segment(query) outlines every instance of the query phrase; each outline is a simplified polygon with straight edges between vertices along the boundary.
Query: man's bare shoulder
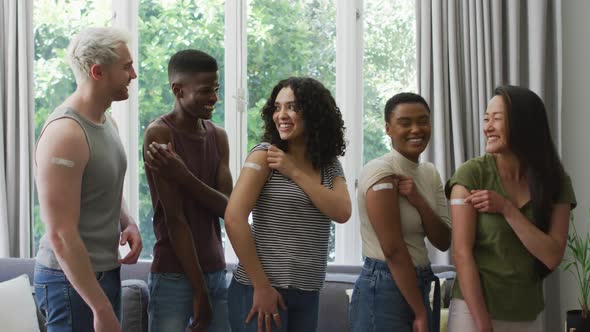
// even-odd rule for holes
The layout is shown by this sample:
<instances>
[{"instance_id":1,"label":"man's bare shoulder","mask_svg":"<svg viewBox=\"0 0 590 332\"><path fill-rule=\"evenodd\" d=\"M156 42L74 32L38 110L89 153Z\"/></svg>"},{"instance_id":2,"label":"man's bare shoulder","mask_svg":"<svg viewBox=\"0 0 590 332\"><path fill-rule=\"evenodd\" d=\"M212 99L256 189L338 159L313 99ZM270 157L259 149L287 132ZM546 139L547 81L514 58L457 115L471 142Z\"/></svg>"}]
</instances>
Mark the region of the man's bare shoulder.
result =
<instances>
[{"instance_id":1,"label":"man's bare shoulder","mask_svg":"<svg viewBox=\"0 0 590 332\"><path fill-rule=\"evenodd\" d=\"M168 139L170 138L172 133L171 129L161 118L157 118L148 125L144 133L144 140L148 141L149 139L150 143L155 140Z\"/></svg>"},{"instance_id":2,"label":"man's bare shoulder","mask_svg":"<svg viewBox=\"0 0 590 332\"><path fill-rule=\"evenodd\" d=\"M80 124L71 118L64 117L53 121L46 125L38 141L35 153L35 159L38 165L40 166L56 158L71 161L75 163L84 165L88 160L90 152L86 136Z\"/></svg>"},{"instance_id":3,"label":"man's bare shoulder","mask_svg":"<svg viewBox=\"0 0 590 332\"><path fill-rule=\"evenodd\" d=\"M73 119L65 117L53 121L46 125L40 137L39 138L38 145L47 146L54 146L57 148L68 148L77 149L82 145L88 147L87 139L83 129L79 123Z\"/></svg>"}]
</instances>

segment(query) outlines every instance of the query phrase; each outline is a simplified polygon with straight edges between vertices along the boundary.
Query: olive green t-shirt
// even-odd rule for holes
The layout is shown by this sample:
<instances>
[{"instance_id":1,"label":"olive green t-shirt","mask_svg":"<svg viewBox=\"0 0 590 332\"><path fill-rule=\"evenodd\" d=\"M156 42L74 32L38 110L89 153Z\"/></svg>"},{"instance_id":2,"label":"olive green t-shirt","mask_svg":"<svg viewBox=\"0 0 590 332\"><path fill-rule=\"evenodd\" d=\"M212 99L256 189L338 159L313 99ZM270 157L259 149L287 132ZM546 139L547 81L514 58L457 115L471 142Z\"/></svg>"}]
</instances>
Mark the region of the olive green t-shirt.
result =
<instances>
[{"instance_id":1,"label":"olive green t-shirt","mask_svg":"<svg viewBox=\"0 0 590 332\"><path fill-rule=\"evenodd\" d=\"M502 215L495 213L478 213L474 247L473 251L474 257L480 276L481 286L487 309L493 319L509 321L530 321L535 319L544 308L542 279L536 267L536 259L525 247ZM489 153L465 162L448 181L445 190L448 198L454 185L459 184L470 190L492 190L507 198L508 196L503 187L493 156ZM566 174L557 203L570 203L572 208L576 206L576 201L570 178ZM529 220L533 220L533 212L532 205L528 202L519 209ZM459 282L455 282L453 288L453 297L462 298Z\"/></svg>"}]
</instances>

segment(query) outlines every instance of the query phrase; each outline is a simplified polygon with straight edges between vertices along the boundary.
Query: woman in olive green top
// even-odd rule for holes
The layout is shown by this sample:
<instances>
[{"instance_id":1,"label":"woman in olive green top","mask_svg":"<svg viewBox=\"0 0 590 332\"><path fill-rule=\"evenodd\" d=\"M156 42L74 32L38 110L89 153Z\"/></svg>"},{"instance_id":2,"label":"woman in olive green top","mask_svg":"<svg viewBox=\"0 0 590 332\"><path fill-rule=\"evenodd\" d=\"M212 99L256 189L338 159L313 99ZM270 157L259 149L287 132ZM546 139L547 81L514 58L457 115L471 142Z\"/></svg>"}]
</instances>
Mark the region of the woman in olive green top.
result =
<instances>
[{"instance_id":1,"label":"woman in olive green top","mask_svg":"<svg viewBox=\"0 0 590 332\"><path fill-rule=\"evenodd\" d=\"M570 211L576 204L571 181L564 171L551 138L544 104L538 96L528 89L512 86L504 86L496 89L485 113L483 131L486 141L486 154L468 161L459 168L447 184L446 193L451 200L452 239L454 248L453 257L457 270L457 281L454 286L449 318L449 332L490 331L542 331L540 314L544 307L542 280L548 273L559 265L565 250Z\"/></svg>"}]
</instances>

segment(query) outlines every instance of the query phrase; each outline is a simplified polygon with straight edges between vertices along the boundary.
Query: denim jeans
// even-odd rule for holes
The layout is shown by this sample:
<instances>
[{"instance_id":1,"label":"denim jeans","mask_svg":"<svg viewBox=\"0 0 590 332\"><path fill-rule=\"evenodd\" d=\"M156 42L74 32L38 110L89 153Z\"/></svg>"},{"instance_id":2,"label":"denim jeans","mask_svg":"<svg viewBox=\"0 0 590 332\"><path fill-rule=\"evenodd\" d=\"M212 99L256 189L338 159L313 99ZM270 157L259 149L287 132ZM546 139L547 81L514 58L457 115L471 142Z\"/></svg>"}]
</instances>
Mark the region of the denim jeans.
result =
<instances>
[{"instance_id":1,"label":"denim jeans","mask_svg":"<svg viewBox=\"0 0 590 332\"><path fill-rule=\"evenodd\" d=\"M397 286L385 262L370 258L366 258L363 268L355 284L349 311L350 327L352 332L379 332L384 331L411 332L415 314ZM416 269L419 289L428 314L430 332L439 332L440 320L440 291L438 280L434 275L430 266ZM429 296L432 281L436 281L434 301L434 311L430 309Z\"/></svg>"},{"instance_id":2,"label":"denim jeans","mask_svg":"<svg viewBox=\"0 0 590 332\"><path fill-rule=\"evenodd\" d=\"M277 288L287 306L287 310L283 310L279 307L279 311L281 323L281 329L277 328L274 322L271 322L273 332L315 332L317 327L319 304L319 291L306 291L293 288L285 289ZM233 332L258 332L258 327L257 316L253 317L247 325L245 321L252 307L254 290L252 286L242 284L233 279L230 285L228 293L230 321Z\"/></svg>"},{"instance_id":3,"label":"denim jeans","mask_svg":"<svg viewBox=\"0 0 590 332\"><path fill-rule=\"evenodd\" d=\"M73 287L66 277L63 271L49 268L37 263L34 270L34 281L35 295L40 311L45 315L47 332L83 331L93 331L93 315L91 309L84 301ZM120 322L120 310L121 290L120 267L109 271L95 273L96 278L104 292L110 301L114 311Z\"/></svg>"},{"instance_id":4,"label":"denim jeans","mask_svg":"<svg viewBox=\"0 0 590 332\"><path fill-rule=\"evenodd\" d=\"M190 282L184 274L174 273L150 273L149 280L150 301L148 306L149 320L149 332L184 332L186 328L192 320L193 312L193 297L194 291ZM213 311L213 319L210 326L206 331L211 332L230 332L227 311L227 291L226 270L209 273L204 273L204 280L208 288L210 300Z\"/></svg>"}]
</instances>

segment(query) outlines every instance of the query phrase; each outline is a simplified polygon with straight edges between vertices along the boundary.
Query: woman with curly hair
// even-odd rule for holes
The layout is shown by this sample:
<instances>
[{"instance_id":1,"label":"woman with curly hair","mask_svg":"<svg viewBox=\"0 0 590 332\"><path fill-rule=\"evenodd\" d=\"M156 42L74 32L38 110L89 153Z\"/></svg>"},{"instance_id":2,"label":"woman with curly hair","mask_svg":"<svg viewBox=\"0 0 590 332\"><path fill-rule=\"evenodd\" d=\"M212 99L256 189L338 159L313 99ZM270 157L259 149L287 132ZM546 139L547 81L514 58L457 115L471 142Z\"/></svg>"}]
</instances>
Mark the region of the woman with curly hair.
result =
<instances>
[{"instance_id":1,"label":"woman with curly hair","mask_svg":"<svg viewBox=\"0 0 590 332\"><path fill-rule=\"evenodd\" d=\"M263 142L253 148L245 163L227 206L225 220L227 234L240 261L228 291L228 299L230 322L233 332L250 331L315 331L317 326L319 298L319 291L323 286L326 270L331 220L340 223L346 222L351 214L351 203L342 168L337 158L345 153L344 128L341 113L329 91L319 81L309 78L292 77L277 83L262 111L265 128ZM250 211L253 217L252 228L247 224Z\"/></svg>"},{"instance_id":2,"label":"woman with curly hair","mask_svg":"<svg viewBox=\"0 0 590 332\"><path fill-rule=\"evenodd\" d=\"M544 309L543 280L562 260L567 240L570 210L577 206L571 180L564 170L552 140L545 107L540 97L529 89L516 86L502 86L496 88L484 114L483 131L485 138L485 155L466 161L446 184L446 193L451 200L453 256L457 271L457 280L454 284L449 314L448 331L455 332L518 331L541 331L543 324L541 313Z\"/></svg>"},{"instance_id":3,"label":"woman with curly hair","mask_svg":"<svg viewBox=\"0 0 590 332\"><path fill-rule=\"evenodd\" d=\"M438 249L445 251L449 248L451 235L447 204L440 175L432 163L419 162L419 157L428 145L431 134L430 108L422 96L412 93L399 93L388 100L385 106L384 115L386 131L391 140L393 148L390 152L367 163L361 172L357 194L361 224L362 249L365 262L354 288L350 310L350 323L352 332L377 331L412 331L416 332L439 331L439 301L435 295L434 311L430 310L428 297L432 281L437 280L432 272L425 242L425 237Z\"/></svg>"}]
</instances>

